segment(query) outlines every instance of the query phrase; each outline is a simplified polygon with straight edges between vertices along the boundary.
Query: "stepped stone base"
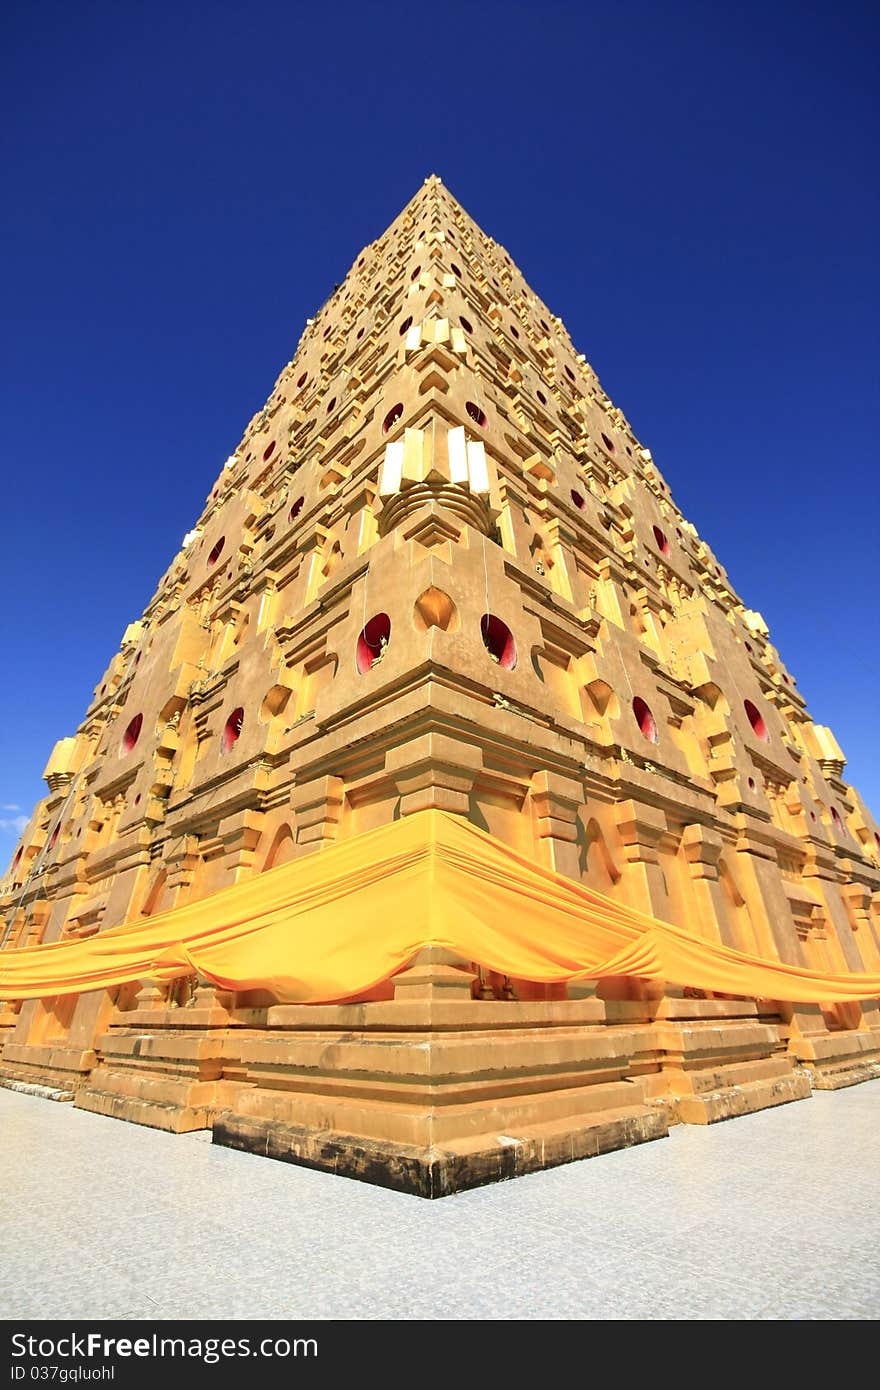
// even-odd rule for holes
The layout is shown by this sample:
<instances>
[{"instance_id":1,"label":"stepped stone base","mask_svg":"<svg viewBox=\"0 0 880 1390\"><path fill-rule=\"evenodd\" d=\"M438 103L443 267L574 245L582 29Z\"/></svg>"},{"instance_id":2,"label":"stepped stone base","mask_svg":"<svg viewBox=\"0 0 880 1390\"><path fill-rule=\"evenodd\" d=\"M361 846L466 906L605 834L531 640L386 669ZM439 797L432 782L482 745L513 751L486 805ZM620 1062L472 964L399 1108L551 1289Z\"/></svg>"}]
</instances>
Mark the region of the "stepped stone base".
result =
<instances>
[{"instance_id":1,"label":"stepped stone base","mask_svg":"<svg viewBox=\"0 0 880 1390\"><path fill-rule=\"evenodd\" d=\"M96 1064L97 1058L93 1049L72 1048L49 1044L41 1045L16 1043L10 1040L6 1042L0 1062L0 1083L8 1087L14 1082L16 1086L33 1087L32 1094L59 1093L50 1095L52 1099L67 1098L78 1091Z\"/></svg>"},{"instance_id":2,"label":"stepped stone base","mask_svg":"<svg viewBox=\"0 0 880 1390\"><path fill-rule=\"evenodd\" d=\"M709 1000L669 997L652 1007L650 1028L657 1051L659 1071L645 1080L651 1094L664 1109L668 1123L708 1124L811 1096L810 1077L787 1051L781 1019L759 1017L756 1002L745 1000ZM645 1003L617 1003L608 1006L616 1018L647 1009Z\"/></svg>"},{"instance_id":3,"label":"stepped stone base","mask_svg":"<svg viewBox=\"0 0 880 1390\"><path fill-rule=\"evenodd\" d=\"M798 1100L807 1099L813 1094L810 1078L807 1073L795 1071L791 1073L765 1077L728 1086L724 1089L671 1098L669 1104L670 1122L675 1120L689 1124L711 1124Z\"/></svg>"},{"instance_id":4,"label":"stepped stone base","mask_svg":"<svg viewBox=\"0 0 880 1390\"><path fill-rule=\"evenodd\" d=\"M793 1037L789 1041L789 1051L811 1075L815 1089L838 1089L880 1077L880 1030L866 1030L847 1030Z\"/></svg>"},{"instance_id":5,"label":"stepped stone base","mask_svg":"<svg viewBox=\"0 0 880 1390\"><path fill-rule=\"evenodd\" d=\"M224 1070L230 1058L230 1038L228 1032L180 1028L149 1033L113 1030L98 1041L105 1059L95 1067L87 1083L76 1093L76 1106L97 1113L177 1133L209 1128L216 1116L232 1104L238 1089L235 1082L224 1078Z\"/></svg>"},{"instance_id":6,"label":"stepped stone base","mask_svg":"<svg viewBox=\"0 0 880 1390\"><path fill-rule=\"evenodd\" d=\"M635 1059L648 1070L657 1068L649 1030L641 1026L607 1026L602 1000L508 1002L459 1000L413 998L363 1005L332 1007L287 1006L269 1009L264 1030L240 1036L238 1047L244 1082L231 1112L218 1117L212 1129L215 1142L431 1198L666 1135L666 1117L647 1094L643 1080L628 1075Z\"/></svg>"},{"instance_id":7,"label":"stepped stone base","mask_svg":"<svg viewBox=\"0 0 880 1390\"><path fill-rule=\"evenodd\" d=\"M775 1016L759 1016L754 1002L699 999L504 1001L441 996L346 1005L282 1006L246 1010L144 1010L118 1015L93 1052L9 1043L0 1066L1 1083L55 1099L73 1099L78 1108L175 1133L211 1128L215 1143L431 1198L663 1137L673 1123L708 1124L809 1097L812 1089L848 1085L880 1074L880 1033L868 1030L790 1036Z\"/></svg>"}]
</instances>

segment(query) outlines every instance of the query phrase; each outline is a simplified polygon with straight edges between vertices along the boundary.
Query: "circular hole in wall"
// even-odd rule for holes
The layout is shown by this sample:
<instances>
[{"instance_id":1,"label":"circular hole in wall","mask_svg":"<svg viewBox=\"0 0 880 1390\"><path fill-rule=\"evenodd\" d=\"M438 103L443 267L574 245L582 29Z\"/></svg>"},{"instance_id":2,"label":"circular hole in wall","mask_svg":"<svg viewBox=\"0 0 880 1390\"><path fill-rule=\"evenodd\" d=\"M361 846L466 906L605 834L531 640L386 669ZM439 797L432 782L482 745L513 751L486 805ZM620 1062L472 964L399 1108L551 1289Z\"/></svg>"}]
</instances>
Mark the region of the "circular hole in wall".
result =
<instances>
[{"instance_id":1,"label":"circular hole in wall","mask_svg":"<svg viewBox=\"0 0 880 1390\"><path fill-rule=\"evenodd\" d=\"M61 825L59 821L55 826L50 837L47 848L51 851L57 843L60 833Z\"/></svg>"},{"instance_id":2,"label":"circular hole in wall","mask_svg":"<svg viewBox=\"0 0 880 1390\"><path fill-rule=\"evenodd\" d=\"M845 827L839 812L835 806L831 806L831 814L834 825L839 831L843 832Z\"/></svg>"},{"instance_id":3,"label":"circular hole in wall","mask_svg":"<svg viewBox=\"0 0 880 1390\"><path fill-rule=\"evenodd\" d=\"M582 494L573 488L571 491L571 499L574 505L579 509L583 509L585 505L585 500Z\"/></svg>"},{"instance_id":4,"label":"circular hole in wall","mask_svg":"<svg viewBox=\"0 0 880 1390\"><path fill-rule=\"evenodd\" d=\"M659 526L653 525L653 532L656 544L661 553L665 555L669 555L669 543L665 534Z\"/></svg>"},{"instance_id":5,"label":"circular hole in wall","mask_svg":"<svg viewBox=\"0 0 880 1390\"><path fill-rule=\"evenodd\" d=\"M466 411L470 418L482 428L486 428L487 424L487 418L485 413L479 405L471 400L466 403Z\"/></svg>"},{"instance_id":6,"label":"circular hole in wall","mask_svg":"<svg viewBox=\"0 0 880 1390\"><path fill-rule=\"evenodd\" d=\"M754 778L750 776L748 779L748 785L749 789L754 791L756 787L756 783Z\"/></svg>"},{"instance_id":7,"label":"circular hole in wall","mask_svg":"<svg viewBox=\"0 0 880 1390\"><path fill-rule=\"evenodd\" d=\"M608 453L615 453L615 446L612 440L603 432L601 434L601 439L604 446Z\"/></svg>"},{"instance_id":8,"label":"circular hole in wall","mask_svg":"<svg viewBox=\"0 0 880 1390\"><path fill-rule=\"evenodd\" d=\"M16 853L13 859L11 868L13 873L16 871L21 861L23 854L23 847L20 847Z\"/></svg>"},{"instance_id":9,"label":"circular hole in wall","mask_svg":"<svg viewBox=\"0 0 880 1390\"><path fill-rule=\"evenodd\" d=\"M517 339L520 337L519 330L513 325L510 326L510 331L513 337Z\"/></svg>"},{"instance_id":10,"label":"circular hole in wall","mask_svg":"<svg viewBox=\"0 0 880 1390\"><path fill-rule=\"evenodd\" d=\"M460 320L461 325L465 332L472 335L473 327L468 319L462 316Z\"/></svg>"},{"instance_id":11,"label":"circular hole in wall","mask_svg":"<svg viewBox=\"0 0 880 1390\"><path fill-rule=\"evenodd\" d=\"M383 422L382 431L387 434L402 417L404 408L402 403L397 403L388 412Z\"/></svg>"},{"instance_id":12,"label":"circular hole in wall","mask_svg":"<svg viewBox=\"0 0 880 1390\"><path fill-rule=\"evenodd\" d=\"M460 268L454 263L451 263L451 268L453 272L456 277L461 278L462 272Z\"/></svg>"},{"instance_id":13,"label":"circular hole in wall","mask_svg":"<svg viewBox=\"0 0 880 1390\"><path fill-rule=\"evenodd\" d=\"M243 707L236 707L229 716L224 727L221 743L222 752L227 754L239 738L242 730L244 719L244 712Z\"/></svg>"},{"instance_id":14,"label":"circular hole in wall","mask_svg":"<svg viewBox=\"0 0 880 1390\"><path fill-rule=\"evenodd\" d=\"M411 281L413 282L417 280L421 272L421 267L420 265L415 268L411 274Z\"/></svg>"},{"instance_id":15,"label":"circular hole in wall","mask_svg":"<svg viewBox=\"0 0 880 1390\"><path fill-rule=\"evenodd\" d=\"M546 396L539 390L536 392L537 398L541 403L541 404L546 406L547 402Z\"/></svg>"},{"instance_id":16,"label":"circular hole in wall","mask_svg":"<svg viewBox=\"0 0 880 1390\"><path fill-rule=\"evenodd\" d=\"M296 385L297 389L301 389L305 384L308 378L308 373L304 372L298 379Z\"/></svg>"},{"instance_id":17,"label":"circular hole in wall","mask_svg":"<svg viewBox=\"0 0 880 1390\"><path fill-rule=\"evenodd\" d=\"M138 713L131 720L125 730L122 740L122 753L126 754L133 750L138 741L141 733L143 722L143 713Z\"/></svg>"},{"instance_id":18,"label":"circular hole in wall","mask_svg":"<svg viewBox=\"0 0 880 1390\"><path fill-rule=\"evenodd\" d=\"M327 412L328 413L332 412L336 404L336 397L334 396L329 402L326 408Z\"/></svg>"},{"instance_id":19,"label":"circular hole in wall","mask_svg":"<svg viewBox=\"0 0 880 1390\"><path fill-rule=\"evenodd\" d=\"M747 717L754 732L758 738L767 743L770 737L765 721L761 713L754 703L749 700L744 700L744 707Z\"/></svg>"},{"instance_id":20,"label":"circular hole in wall","mask_svg":"<svg viewBox=\"0 0 880 1390\"><path fill-rule=\"evenodd\" d=\"M409 316L404 319L400 326L399 331L400 337L407 333L413 322L412 316Z\"/></svg>"},{"instance_id":21,"label":"circular hole in wall","mask_svg":"<svg viewBox=\"0 0 880 1390\"><path fill-rule=\"evenodd\" d=\"M506 669L513 669L517 661L516 643L511 630L497 615L486 613L481 617L480 628L483 643L491 658Z\"/></svg>"},{"instance_id":22,"label":"circular hole in wall","mask_svg":"<svg viewBox=\"0 0 880 1390\"><path fill-rule=\"evenodd\" d=\"M641 732L646 739L653 743L657 743L659 738L657 726L651 709L641 697L635 697L632 706L634 716Z\"/></svg>"},{"instance_id":23,"label":"circular hole in wall","mask_svg":"<svg viewBox=\"0 0 880 1390\"><path fill-rule=\"evenodd\" d=\"M356 339L360 339L363 335L365 330L365 326L361 326L356 335Z\"/></svg>"},{"instance_id":24,"label":"circular hole in wall","mask_svg":"<svg viewBox=\"0 0 880 1390\"><path fill-rule=\"evenodd\" d=\"M264 461L268 460L274 452L276 445L274 440L271 440L264 451L263 456Z\"/></svg>"},{"instance_id":25,"label":"circular hole in wall","mask_svg":"<svg viewBox=\"0 0 880 1390\"><path fill-rule=\"evenodd\" d=\"M225 545L225 537L221 536L212 549L208 556L207 562L209 566L213 566L217 562L221 555Z\"/></svg>"},{"instance_id":26,"label":"circular hole in wall","mask_svg":"<svg viewBox=\"0 0 880 1390\"><path fill-rule=\"evenodd\" d=\"M139 792L134 799L134 805L138 806L141 800L141 795Z\"/></svg>"},{"instance_id":27,"label":"circular hole in wall","mask_svg":"<svg viewBox=\"0 0 880 1390\"><path fill-rule=\"evenodd\" d=\"M389 616L383 612L375 615L366 623L358 637L356 647L356 669L362 675L370 670L384 653L390 641L391 623Z\"/></svg>"},{"instance_id":28,"label":"circular hole in wall","mask_svg":"<svg viewBox=\"0 0 880 1390\"><path fill-rule=\"evenodd\" d=\"M573 381L575 380L575 376L573 372L570 367L566 364L565 369L566 375Z\"/></svg>"},{"instance_id":29,"label":"circular hole in wall","mask_svg":"<svg viewBox=\"0 0 880 1390\"><path fill-rule=\"evenodd\" d=\"M874 831L874 837L877 848L880 850L880 833ZM19 850L19 857L21 853Z\"/></svg>"},{"instance_id":30,"label":"circular hole in wall","mask_svg":"<svg viewBox=\"0 0 880 1390\"><path fill-rule=\"evenodd\" d=\"M292 522L296 520L302 509L304 504L304 496L300 496L290 508L289 517L289 521Z\"/></svg>"}]
</instances>

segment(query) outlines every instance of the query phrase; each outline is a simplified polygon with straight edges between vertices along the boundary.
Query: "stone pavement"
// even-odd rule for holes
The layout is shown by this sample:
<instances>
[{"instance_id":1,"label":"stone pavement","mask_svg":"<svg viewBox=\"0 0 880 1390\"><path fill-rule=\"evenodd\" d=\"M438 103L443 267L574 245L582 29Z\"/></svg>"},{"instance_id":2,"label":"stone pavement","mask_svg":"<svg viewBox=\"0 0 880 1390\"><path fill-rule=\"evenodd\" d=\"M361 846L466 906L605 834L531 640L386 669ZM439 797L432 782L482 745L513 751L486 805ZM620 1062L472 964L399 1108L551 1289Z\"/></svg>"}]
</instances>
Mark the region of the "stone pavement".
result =
<instances>
[{"instance_id":1,"label":"stone pavement","mask_svg":"<svg viewBox=\"0 0 880 1390\"><path fill-rule=\"evenodd\" d=\"M678 1126L670 1138L432 1203L211 1145L208 1133L174 1137L0 1088L0 1318L54 1318L661 1319L869 1319L880 1310L880 1080L707 1128Z\"/></svg>"}]
</instances>

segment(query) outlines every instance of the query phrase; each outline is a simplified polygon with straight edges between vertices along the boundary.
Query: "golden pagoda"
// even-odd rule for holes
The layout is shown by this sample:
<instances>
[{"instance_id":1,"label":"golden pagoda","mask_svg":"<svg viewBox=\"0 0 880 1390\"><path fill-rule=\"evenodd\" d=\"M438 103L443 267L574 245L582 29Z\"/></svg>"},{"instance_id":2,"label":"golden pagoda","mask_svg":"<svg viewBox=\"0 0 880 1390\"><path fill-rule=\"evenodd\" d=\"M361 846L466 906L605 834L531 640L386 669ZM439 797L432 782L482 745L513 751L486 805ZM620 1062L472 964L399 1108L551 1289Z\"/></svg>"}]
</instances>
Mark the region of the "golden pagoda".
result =
<instances>
[{"instance_id":1,"label":"golden pagoda","mask_svg":"<svg viewBox=\"0 0 880 1390\"><path fill-rule=\"evenodd\" d=\"M657 1137L673 1123L708 1123L880 1075L880 832L844 773L845 759L830 730L814 723L758 612L745 607L711 549L679 511L650 453L507 254L432 176L306 326L294 357L226 462L142 617L128 626L76 734L56 743L44 775L47 784L0 888L0 1082L172 1132L212 1127L214 1141L431 1196Z\"/></svg>"}]
</instances>

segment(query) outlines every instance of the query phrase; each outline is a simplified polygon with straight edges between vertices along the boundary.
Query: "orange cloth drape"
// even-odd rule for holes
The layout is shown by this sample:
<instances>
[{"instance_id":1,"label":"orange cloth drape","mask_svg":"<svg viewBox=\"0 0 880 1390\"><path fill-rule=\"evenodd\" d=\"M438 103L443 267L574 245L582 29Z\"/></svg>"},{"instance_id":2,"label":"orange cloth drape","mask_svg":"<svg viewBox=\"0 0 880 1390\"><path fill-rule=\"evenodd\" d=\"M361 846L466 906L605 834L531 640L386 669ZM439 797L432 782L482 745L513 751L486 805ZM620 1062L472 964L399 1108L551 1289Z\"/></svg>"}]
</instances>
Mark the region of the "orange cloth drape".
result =
<instances>
[{"instance_id":1,"label":"orange cloth drape","mask_svg":"<svg viewBox=\"0 0 880 1390\"><path fill-rule=\"evenodd\" d=\"M396 972L427 944L446 946L465 960L515 978L547 983L628 974L731 994L798 1002L827 1002L880 996L880 975L861 973L830 975L739 953L647 916L538 865L462 819L437 811L425 811L267 872L191 904L107 930L88 939L0 952L0 999L20 999L75 993L147 978L166 980L191 971L231 990L267 989L285 1002L334 1001L357 995Z\"/></svg>"}]
</instances>

